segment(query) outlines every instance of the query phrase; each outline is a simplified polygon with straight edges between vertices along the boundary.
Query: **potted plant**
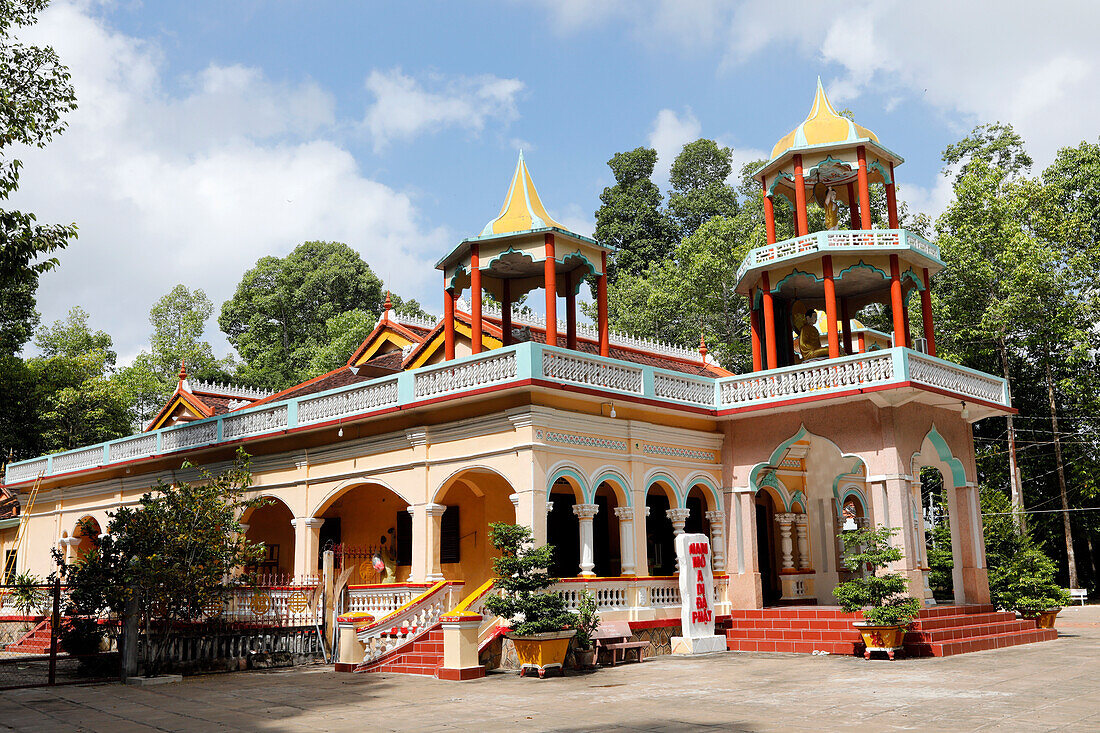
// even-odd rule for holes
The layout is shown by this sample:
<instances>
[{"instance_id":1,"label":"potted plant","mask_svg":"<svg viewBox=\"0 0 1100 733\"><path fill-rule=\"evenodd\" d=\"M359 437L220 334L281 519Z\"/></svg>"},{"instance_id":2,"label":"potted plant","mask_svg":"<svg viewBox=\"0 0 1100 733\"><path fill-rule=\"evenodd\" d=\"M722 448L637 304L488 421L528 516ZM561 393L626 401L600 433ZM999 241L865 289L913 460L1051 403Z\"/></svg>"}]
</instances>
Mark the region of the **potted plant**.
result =
<instances>
[{"instance_id":1,"label":"potted plant","mask_svg":"<svg viewBox=\"0 0 1100 733\"><path fill-rule=\"evenodd\" d=\"M600 623L595 598L591 592L584 590L578 600L578 608L576 614L576 634L574 638L574 662L577 669L593 669L596 665L596 652L594 648L592 636L598 628Z\"/></svg>"},{"instance_id":2,"label":"potted plant","mask_svg":"<svg viewBox=\"0 0 1100 733\"><path fill-rule=\"evenodd\" d=\"M902 559L902 551L891 544L890 540L897 528L884 527L843 533L844 554L843 565L851 571L868 570L860 577L856 577L839 584L832 592L845 612L862 611L863 621L853 623L864 639L866 659L875 651L885 651L891 660L902 647L905 632L921 609L921 602L907 593L909 579L896 572L880 572L890 563Z\"/></svg>"},{"instance_id":3,"label":"potted plant","mask_svg":"<svg viewBox=\"0 0 1100 733\"><path fill-rule=\"evenodd\" d=\"M20 614L24 617L24 631L29 631L34 625L34 618L43 614L43 608L47 597L40 578L29 572L25 571L14 577L11 587L11 596L10 603L18 609Z\"/></svg>"},{"instance_id":4,"label":"potted plant","mask_svg":"<svg viewBox=\"0 0 1100 733\"><path fill-rule=\"evenodd\" d=\"M557 581L547 571L553 560L553 545L534 547L531 529L519 525L500 523L490 523L489 541L501 554L492 562L497 578L496 585L503 593L485 600L486 609L506 621L512 630L506 635L514 644L521 666L521 677L530 669L537 670L541 679L549 668L563 669L570 642L576 631L576 616L565 609L564 600L560 595L544 592Z\"/></svg>"},{"instance_id":5,"label":"potted plant","mask_svg":"<svg viewBox=\"0 0 1100 733\"><path fill-rule=\"evenodd\" d=\"M1056 616L1063 606L1069 602L1069 593L1054 581L1056 569L1054 563L1037 546L1029 545L1014 557L1008 566L1000 569L1000 579L1001 592L997 599L998 605L1015 610L1025 619L1034 620L1038 628L1053 628Z\"/></svg>"}]
</instances>

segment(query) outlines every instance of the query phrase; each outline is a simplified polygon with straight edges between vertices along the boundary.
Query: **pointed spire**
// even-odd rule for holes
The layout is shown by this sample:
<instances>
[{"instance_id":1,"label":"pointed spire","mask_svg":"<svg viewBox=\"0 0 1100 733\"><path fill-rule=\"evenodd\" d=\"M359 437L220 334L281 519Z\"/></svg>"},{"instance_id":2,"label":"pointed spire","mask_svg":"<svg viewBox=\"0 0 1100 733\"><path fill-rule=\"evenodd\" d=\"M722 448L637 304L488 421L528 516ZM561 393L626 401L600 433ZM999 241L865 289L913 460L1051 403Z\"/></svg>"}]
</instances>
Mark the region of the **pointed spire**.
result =
<instances>
[{"instance_id":1,"label":"pointed spire","mask_svg":"<svg viewBox=\"0 0 1100 733\"><path fill-rule=\"evenodd\" d=\"M708 350L705 341L704 335L701 332L700 339L699 352L701 356L703 362L706 363Z\"/></svg>"},{"instance_id":2,"label":"pointed spire","mask_svg":"<svg viewBox=\"0 0 1100 733\"><path fill-rule=\"evenodd\" d=\"M565 228L551 218L542 203L525 162L523 151L520 149L515 171L500 211L494 219L488 222L481 232L481 236L519 232L550 227Z\"/></svg>"},{"instance_id":3,"label":"pointed spire","mask_svg":"<svg viewBox=\"0 0 1100 733\"><path fill-rule=\"evenodd\" d=\"M393 312L393 308L390 291L387 289L383 309L382 320L387 321L391 320L391 315Z\"/></svg>"},{"instance_id":4,"label":"pointed spire","mask_svg":"<svg viewBox=\"0 0 1100 733\"><path fill-rule=\"evenodd\" d=\"M179 382L182 384L187 378L187 373L184 359L181 359L181 366L178 375Z\"/></svg>"},{"instance_id":5,"label":"pointed spire","mask_svg":"<svg viewBox=\"0 0 1100 733\"><path fill-rule=\"evenodd\" d=\"M774 159L791 148L803 148L817 145L844 142L854 142L860 139L878 140L877 136L868 129L856 124L851 120L839 114L829 100L823 86L820 76L818 76L814 98L809 113L801 124L778 141L773 148L771 158Z\"/></svg>"}]
</instances>

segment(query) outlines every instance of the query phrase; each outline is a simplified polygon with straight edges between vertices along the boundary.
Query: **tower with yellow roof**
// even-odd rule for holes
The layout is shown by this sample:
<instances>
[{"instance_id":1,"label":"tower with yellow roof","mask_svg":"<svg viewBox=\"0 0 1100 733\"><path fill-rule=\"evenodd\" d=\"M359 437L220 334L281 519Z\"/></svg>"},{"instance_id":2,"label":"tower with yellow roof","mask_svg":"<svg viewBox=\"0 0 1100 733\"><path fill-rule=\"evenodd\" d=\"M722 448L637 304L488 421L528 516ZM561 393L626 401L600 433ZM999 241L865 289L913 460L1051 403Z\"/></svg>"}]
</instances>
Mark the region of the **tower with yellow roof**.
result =
<instances>
[{"instance_id":1,"label":"tower with yellow roof","mask_svg":"<svg viewBox=\"0 0 1100 733\"><path fill-rule=\"evenodd\" d=\"M467 287L471 292L472 349L475 354L482 350L482 293L488 292L501 303L503 340L505 347L511 342L511 307L514 302L533 290L543 288L546 293L546 343L558 346L557 298L564 298L566 315L565 347L576 349L576 297L583 281L591 276L597 279L598 324L601 356L609 355L606 273L608 248L589 238L570 231L550 217L541 200L521 152L500 212L486 224L479 235L464 239L435 266L444 273L446 340L446 359L455 358L454 312L456 301Z\"/></svg>"}]
</instances>

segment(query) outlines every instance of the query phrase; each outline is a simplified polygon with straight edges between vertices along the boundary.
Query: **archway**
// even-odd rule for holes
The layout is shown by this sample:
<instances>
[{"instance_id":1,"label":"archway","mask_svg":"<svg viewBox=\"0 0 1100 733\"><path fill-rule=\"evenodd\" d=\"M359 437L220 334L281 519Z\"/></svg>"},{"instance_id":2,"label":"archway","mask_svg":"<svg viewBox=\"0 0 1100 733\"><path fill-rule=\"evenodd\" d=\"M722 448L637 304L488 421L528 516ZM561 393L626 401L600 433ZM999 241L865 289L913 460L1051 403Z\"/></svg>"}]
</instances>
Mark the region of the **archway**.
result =
<instances>
[{"instance_id":1,"label":"archway","mask_svg":"<svg viewBox=\"0 0 1100 733\"><path fill-rule=\"evenodd\" d=\"M685 521L685 533L699 533L710 537L711 523L706 513L713 509L709 488L699 484L695 484L690 489L686 498L685 503L689 513Z\"/></svg>"},{"instance_id":2,"label":"archway","mask_svg":"<svg viewBox=\"0 0 1100 733\"><path fill-rule=\"evenodd\" d=\"M493 576L493 559L498 556L488 540L489 525L495 522L514 523L516 516L511 497L515 491L507 479L492 470L472 467L450 477L436 495L435 503L446 506L440 521L439 548L440 569L447 580L465 580L467 593L473 590Z\"/></svg>"},{"instance_id":3,"label":"archway","mask_svg":"<svg viewBox=\"0 0 1100 733\"><path fill-rule=\"evenodd\" d=\"M646 517L646 553L649 575L658 576L672 575L676 573L675 528L669 510L680 509L678 496L670 481L665 478L651 480L647 488L645 502L648 513Z\"/></svg>"},{"instance_id":4,"label":"archway","mask_svg":"<svg viewBox=\"0 0 1100 733\"><path fill-rule=\"evenodd\" d=\"M558 475L550 485L546 518L547 524L547 544L554 546L553 558L554 562L550 569L551 574L556 577L570 577L578 575L580 571L580 529L578 519L574 512L574 506L584 503L584 490L579 478L570 471L567 475Z\"/></svg>"},{"instance_id":5,"label":"archway","mask_svg":"<svg viewBox=\"0 0 1100 733\"><path fill-rule=\"evenodd\" d=\"M774 488L766 487L757 492L755 500L757 535L757 552L761 584L762 598L764 606L775 605L780 600L782 593L779 577L778 546L775 528L775 515L785 510L782 500Z\"/></svg>"},{"instance_id":6,"label":"archway","mask_svg":"<svg viewBox=\"0 0 1100 733\"><path fill-rule=\"evenodd\" d=\"M599 508L594 519L594 574L603 577L618 577L622 571L622 552L619 519L615 510L625 504L625 497L620 486L615 483L604 480L597 486L594 496L594 502Z\"/></svg>"},{"instance_id":7,"label":"archway","mask_svg":"<svg viewBox=\"0 0 1100 733\"><path fill-rule=\"evenodd\" d=\"M77 521L72 534L73 539L78 537L79 541L74 547L74 562L81 562L86 554L96 547L96 542L102 531L99 521L91 516L86 516Z\"/></svg>"},{"instance_id":8,"label":"archway","mask_svg":"<svg viewBox=\"0 0 1100 733\"><path fill-rule=\"evenodd\" d=\"M258 576L256 581L263 584L278 585L284 584L294 573L294 561L295 541L293 521L293 513L283 501L265 496L263 504L245 512L241 519L241 524L248 526L244 537L251 543L263 545L263 555L260 561L247 569L252 574Z\"/></svg>"},{"instance_id":9,"label":"archway","mask_svg":"<svg viewBox=\"0 0 1100 733\"><path fill-rule=\"evenodd\" d=\"M936 602L952 602L954 595L952 572L954 567L948 500L943 475L939 469L933 466L923 466L919 472L921 510L921 526L923 538L924 561L921 568L927 568L925 575L928 590Z\"/></svg>"},{"instance_id":10,"label":"archway","mask_svg":"<svg viewBox=\"0 0 1100 733\"><path fill-rule=\"evenodd\" d=\"M323 551L334 550L336 567L341 570L353 569L348 578L348 584L369 584L406 581L410 575L412 559L412 519L408 511L409 503L391 489L376 482L364 482L344 487L327 498L315 512L314 517L324 520L319 529L317 547L318 557L310 562L309 568L319 568ZM376 553L382 561L383 569L378 569L372 561Z\"/></svg>"}]
</instances>

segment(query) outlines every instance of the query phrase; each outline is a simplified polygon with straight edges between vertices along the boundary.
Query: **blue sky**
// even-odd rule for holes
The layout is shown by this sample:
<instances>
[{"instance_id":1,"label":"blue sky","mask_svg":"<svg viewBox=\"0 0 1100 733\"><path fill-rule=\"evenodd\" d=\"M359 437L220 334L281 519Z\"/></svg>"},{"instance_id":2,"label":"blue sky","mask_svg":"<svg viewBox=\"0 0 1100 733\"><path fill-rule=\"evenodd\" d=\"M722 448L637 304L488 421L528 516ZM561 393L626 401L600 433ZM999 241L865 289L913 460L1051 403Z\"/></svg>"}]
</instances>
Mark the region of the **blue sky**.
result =
<instances>
[{"instance_id":1,"label":"blue sky","mask_svg":"<svg viewBox=\"0 0 1100 733\"><path fill-rule=\"evenodd\" d=\"M439 310L438 276L431 264L460 238L477 232L497 211L521 145L546 206L564 223L590 234L599 192L612 181L605 162L615 152L647 144L658 148L664 170L684 142L706 135L734 148L737 161L757 158L805 116L819 74L838 108L846 107L908 161L899 173L903 199L935 215L949 199L939 152L977 122L1003 120L1018 126L1041 165L1062 145L1096 137L1100 103L1091 85L1100 56L1090 37L1098 11L1088 3L1067 3L1061 16L1028 3L954 3L852 2L841 13L828 3L775 4L672 0L417 2L108 2L56 0L27 39L53 44L72 69L81 108L72 116L70 131L47 150L30 152L19 202L49 220L77 221L82 236L62 257L62 268L43 279L39 300L44 323L60 317L74 304L89 309L94 326L109 330L124 361L146 346L149 305L178 282L206 289L219 308L249 266L265 254L284 255L303 239L337 239L355 246L392 289ZM209 335L219 351L228 348L212 321Z\"/></svg>"}]
</instances>

